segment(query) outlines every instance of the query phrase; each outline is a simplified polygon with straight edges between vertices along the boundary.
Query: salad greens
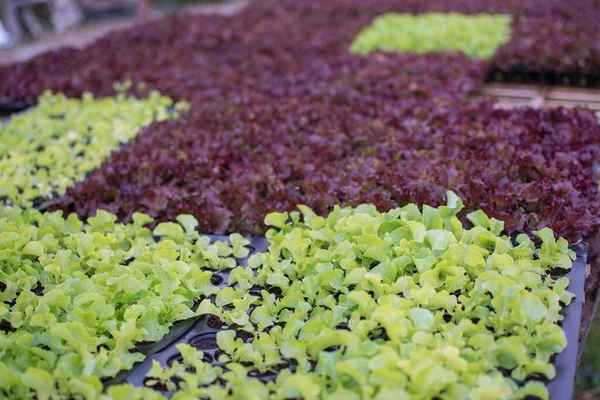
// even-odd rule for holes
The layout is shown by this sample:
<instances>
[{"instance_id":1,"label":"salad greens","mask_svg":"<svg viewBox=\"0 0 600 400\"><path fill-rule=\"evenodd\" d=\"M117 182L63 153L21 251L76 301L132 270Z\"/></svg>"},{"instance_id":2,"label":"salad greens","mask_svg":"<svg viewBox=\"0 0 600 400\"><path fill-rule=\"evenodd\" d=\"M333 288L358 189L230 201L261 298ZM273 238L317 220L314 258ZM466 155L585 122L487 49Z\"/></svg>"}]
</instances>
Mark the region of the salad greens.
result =
<instances>
[{"instance_id":1,"label":"salad greens","mask_svg":"<svg viewBox=\"0 0 600 400\"><path fill-rule=\"evenodd\" d=\"M195 308L199 300L217 292L218 288L211 283L212 271L236 267L234 252L240 252L249 243L236 235L230 239L237 244L234 249L221 242L211 243L208 237L199 235L193 228L197 223L193 217L181 215L178 223L162 223L152 232L143 226L153 221L149 216L135 213L131 224L118 224L114 215L100 211L85 224L72 213L66 220L60 212L42 214L38 211L0 206L0 328L0 397L24 399L98 398L102 390L102 378L114 377L121 370L129 369L144 357L136 347L136 343L159 341L174 322L194 317ZM158 242L152 234L163 236Z\"/></svg>"},{"instance_id":2,"label":"salad greens","mask_svg":"<svg viewBox=\"0 0 600 400\"><path fill-rule=\"evenodd\" d=\"M85 93L81 99L70 99L61 94L44 93L38 100L38 105L19 115L12 116L9 122L0 125L0 201L29 207L34 201L43 201L64 193L68 187L85 178L88 172L99 166L112 151L135 136L142 127L156 120L160 121L175 117L177 113L170 115L168 111L169 107L177 109L187 108L185 103L174 104L170 99L154 91L145 99L138 99L125 95L122 91L127 89L128 85L115 85L122 92L116 96L97 99L90 93Z\"/></svg>"},{"instance_id":3,"label":"salad greens","mask_svg":"<svg viewBox=\"0 0 600 400\"><path fill-rule=\"evenodd\" d=\"M550 228L535 232L541 243L539 247L526 235L519 235L514 243L502 233L504 223L477 211L466 215L473 227L465 227L457 217L464 204L453 192L447 192L447 205L436 208L411 204L382 213L370 204L335 209L325 218L316 215L309 207L299 206L300 212L274 213L267 216L269 251L250 256L248 268L237 267L230 273L229 287L202 301L195 315L214 315L227 325L215 337L222 353L215 366L203 361L203 352L187 344L178 345L183 361L174 361L170 368L155 362L147 377L146 386L165 388L177 400L197 398L226 399L298 398L311 399L522 399L532 396L546 400L549 394L541 379L554 379L556 372L551 358L566 346L566 338L560 326L562 305L569 304L573 297L567 290L568 278L551 278L549 268L570 268L575 257L563 238L556 240ZM109 388L106 398L146 398L160 395L124 384ZM251 340L239 336L244 330Z\"/></svg>"},{"instance_id":4,"label":"salad greens","mask_svg":"<svg viewBox=\"0 0 600 400\"><path fill-rule=\"evenodd\" d=\"M468 56L489 59L493 57L496 51L500 46L509 42L511 34L511 26L512 16L505 14L485 14L467 15L456 13L426 13L418 15L407 14L387 13L375 19L371 25L363 29L354 39L350 46L350 51L362 54L367 54L377 49L387 51L408 51L420 53L436 51L455 50L462 51Z\"/></svg>"}]
</instances>

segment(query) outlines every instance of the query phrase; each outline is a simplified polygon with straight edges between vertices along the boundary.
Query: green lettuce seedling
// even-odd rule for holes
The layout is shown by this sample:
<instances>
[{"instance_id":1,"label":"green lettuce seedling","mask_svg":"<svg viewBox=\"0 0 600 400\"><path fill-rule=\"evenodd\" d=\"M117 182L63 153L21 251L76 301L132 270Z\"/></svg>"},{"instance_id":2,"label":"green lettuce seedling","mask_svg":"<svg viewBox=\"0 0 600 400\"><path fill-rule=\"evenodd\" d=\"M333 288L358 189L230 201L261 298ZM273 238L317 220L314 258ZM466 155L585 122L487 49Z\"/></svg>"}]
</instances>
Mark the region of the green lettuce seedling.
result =
<instances>
[{"instance_id":1,"label":"green lettuce seedling","mask_svg":"<svg viewBox=\"0 0 600 400\"><path fill-rule=\"evenodd\" d=\"M228 287L202 302L196 314L218 316L227 326L216 335L223 366L214 367L202 361L202 352L182 345L183 364L168 369L156 364L149 376L177 389L173 399L209 398L238 399L256 398L351 399L524 399L530 396L548 400L548 390L539 378L553 379L556 374L551 357L566 347L566 337L560 325L562 305L572 301L567 278L553 279L547 272L553 268L570 269L575 254L547 228L535 233L542 241L540 248L524 234L514 241L502 234L503 223L478 211L466 215L470 225L464 225L457 216L464 205L452 191L447 193L447 205L436 208L411 204L383 213L371 205L335 208L325 219L304 206L299 207L300 212L270 214L264 221L273 228L266 233L270 243L268 252L251 256L247 268L238 267L231 275ZM266 382L257 378L270 375L276 378ZM247 288L262 287L252 295ZM134 390L125 384L120 390Z\"/></svg>"},{"instance_id":2,"label":"green lettuce seedling","mask_svg":"<svg viewBox=\"0 0 600 400\"><path fill-rule=\"evenodd\" d=\"M114 150L134 137L142 127L156 121L177 117L178 111L169 115L168 108L181 109L186 103L173 104L171 100L153 91L146 99L139 99L121 94L117 96L97 99L87 92L81 99L70 99L61 94L46 92L38 100L38 105L19 115L14 115L9 122L0 125L0 202L30 207L34 200L38 202L51 199L55 195L61 195L73 184L84 179L89 172L100 165Z\"/></svg>"},{"instance_id":3,"label":"green lettuce seedling","mask_svg":"<svg viewBox=\"0 0 600 400\"><path fill-rule=\"evenodd\" d=\"M236 265L232 247L223 252L224 244L215 245L194 230L198 222L191 216L179 216L180 225L159 224L153 232L144 226L153 220L145 214L134 214L131 224L117 223L114 215L101 210L84 225L74 214L65 219L60 212L42 214L35 210L0 206L0 297L2 301L0 305L0 397L52 399L67 398L99 398L102 391L102 378L114 377L119 371L131 368L145 357L136 349L136 343L158 341L167 333L174 322L194 317L197 303L219 291L211 282L212 271ZM146 390L115 388L107 392L118 398L133 396L153 396ZM235 235L232 239L240 252L245 242ZM152 233L164 235L159 241L154 240Z\"/></svg>"},{"instance_id":4,"label":"green lettuce seedling","mask_svg":"<svg viewBox=\"0 0 600 400\"><path fill-rule=\"evenodd\" d=\"M367 54L375 50L425 53L452 50L464 52L468 56L486 59L492 58L498 48L510 40L511 32L511 16L502 14L484 14L466 15L455 13L426 13L418 15L389 13L376 18L371 25L360 31L350 45L350 51L356 53Z\"/></svg>"}]
</instances>

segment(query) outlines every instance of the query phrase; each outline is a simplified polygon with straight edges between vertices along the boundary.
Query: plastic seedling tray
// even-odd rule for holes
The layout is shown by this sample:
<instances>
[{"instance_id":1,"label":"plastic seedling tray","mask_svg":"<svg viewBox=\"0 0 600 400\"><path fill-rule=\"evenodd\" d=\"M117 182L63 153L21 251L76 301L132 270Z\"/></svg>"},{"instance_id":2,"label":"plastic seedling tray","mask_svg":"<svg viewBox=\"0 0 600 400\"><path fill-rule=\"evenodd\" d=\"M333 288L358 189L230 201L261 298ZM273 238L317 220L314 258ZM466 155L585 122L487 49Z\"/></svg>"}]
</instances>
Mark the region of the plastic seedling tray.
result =
<instances>
[{"instance_id":1,"label":"plastic seedling tray","mask_svg":"<svg viewBox=\"0 0 600 400\"><path fill-rule=\"evenodd\" d=\"M562 328L564 329L567 339L567 347L560 353L556 357L555 364L557 373L556 378L547 384L551 399L554 400L567 400L572 399L577 366L579 337L584 288L588 249L587 241L571 247L576 252L577 258L567 276L570 282L568 290L576 295L571 304L563 309L564 320L562 322Z\"/></svg>"},{"instance_id":2,"label":"plastic seedling tray","mask_svg":"<svg viewBox=\"0 0 600 400\"><path fill-rule=\"evenodd\" d=\"M137 345L135 349L148 357L142 363L130 370L122 371L113 378L104 381L105 387L126 382L134 383L138 386L143 385L143 382L138 385L136 377L143 379L152 364L153 355L160 352L161 359L166 354L179 353L175 345L181 343L187 343L198 335L198 331L207 334L212 332L214 337L218 329L212 331L208 323L208 318L202 317L196 317L175 323L171 328L168 334L160 341L151 343L142 343ZM246 266L249 257L253 254L260 252L265 252L268 248L268 243L265 239L257 238L247 238L251 243L247 246L250 251L248 257L241 259L237 259L238 266ZM212 284L220 288L226 287L228 283L229 271L214 272L211 280ZM229 236L215 235L204 235L211 238L211 242L220 241L229 243ZM155 241L161 238L154 235Z\"/></svg>"},{"instance_id":3,"label":"plastic seedling tray","mask_svg":"<svg viewBox=\"0 0 600 400\"><path fill-rule=\"evenodd\" d=\"M565 86L589 88L595 88L600 87L600 72L594 72L589 74L559 73L552 70L530 70L526 67L522 66L516 66L506 70L498 68L493 68L488 71L486 80L489 82L512 83Z\"/></svg>"},{"instance_id":4,"label":"plastic seedling tray","mask_svg":"<svg viewBox=\"0 0 600 400\"><path fill-rule=\"evenodd\" d=\"M1 98L0 100L0 111L8 113L9 112L19 112L24 110L32 106L33 105L24 101L1 101Z\"/></svg>"},{"instance_id":5,"label":"plastic seedling tray","mask_svg":"<svg viewBox=\"0 0 600 400\"><path fill-rule=\"evenodd\" d=\"M203 351L205 355L205 361L215 365L223 365L218 361L220 353L216 340L216 334L221 328L221 321L215 316L207 315L176 324L172 329L171 333L160 342L148 346L148 357L134 369L126 371L109 381L104 385L126 382L139 387L145 386L147 380L146 375L151 368L153 361L157 361L164 367L170 367L174 360L182 360L181 355L175 345L186 343ZM564 318L562 325L568 340L567 347L555 357L556 378L546 383L552 400L568 400L572 399L577 360L579 332L588 245L586 241L572 247L578 256L572 268L566 275L570 281L568 290L577 295L572 303L562 311ZM268 248L268 243L266 239L251 239L251 254L258 252L265 252ZM227 271L214 274L214 283L220 287L226 287L229 275ZM265 381L276 379L276 373L259 374L253 375L249 375ZM174 394L158 384L152 387L167 396ZM227 236L210 236L212 240L228 241ZM238 336L244 340L252 340L242 331L238 331ZM242 265L246 265L247 259L237 261ZM294 369L294 365L289 364L286 368Z\"/></svg>"}]
</instances>

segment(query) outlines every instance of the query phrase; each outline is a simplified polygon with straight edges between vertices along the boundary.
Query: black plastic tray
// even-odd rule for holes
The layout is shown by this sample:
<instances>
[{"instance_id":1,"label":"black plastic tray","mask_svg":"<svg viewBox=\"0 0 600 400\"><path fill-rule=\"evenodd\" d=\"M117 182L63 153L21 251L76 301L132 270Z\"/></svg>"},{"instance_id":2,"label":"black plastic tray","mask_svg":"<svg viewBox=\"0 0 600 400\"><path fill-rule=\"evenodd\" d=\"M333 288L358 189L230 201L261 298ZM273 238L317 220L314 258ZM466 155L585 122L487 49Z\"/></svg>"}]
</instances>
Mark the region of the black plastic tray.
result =
<instances>
[{"instance_id":1,"label":"black plastic tray","mask_svg":"<svg viewBox=\"0 0 600 400\"><path fill-rule=\"evenodd\" d=\"M549 85L573 87L594 88L600 87L600 72L587 74L565 73L560 73L550 70L540 70L536 71L530 70L526 67L517 66L507 70L496 68L492 68L487 72L486 82L512 83L521 84Z\"/></svg>"},{"instance_id":2,"label":"black plastic tray","mask_svg":"<svg viewBox=\"0 0 600 400\"><path fill-rule=\"evenodd\" d=\"M8 119L1 121L4 122L10 120L10 115L12 114L22 112L33 105L23 101L7 102L2 102L0 99L0 116L6 115Z\"/></svg>"},{"instance_id":3,"label":"black plastic tray","mask_svg":"<svg viewBox=\"0 0 600 400\"><path fill-rule=\"evenodd\" d=\"M139 345L135 348L147 357L142 363L130 370L122 371L113 378L104 381L104 387L125 382L135 383L138 386L143 385L143 381L146 374L152 365L153 355L162 352L156 356L161 359L167 354L180 354L175 345L181 343L187 343L201 332L208 333L210 329L207 324L208 317L199 316L185 320L176 322L171 328L169 332L164 338L157 342ZM239 266L247 266L248 258L252 255L258 253L266 252L269 245L267 240L262 238L245 238L251 242L247 247L250 251L247 257L240 259L236 259ZM228 285L229 271L222 271L220 272L214 272L211 280L213 284L221 289ZM228 235L203 235L211 238L211 243L218 241L230 243ZM142 379L142 383L137 384L138 379ZM162 365L167 365L167 358ZM218 330L213 330L215 335Z\"/></svg>"},{"instance_id":4,"label":"black plastic tray","mask_svg":"<svg viewBox=\"0 0 600 400\"><path fill-rule=\"evenodd\" d=\"M587 241L571 247L576 252L577 258L573 263L573 267L566 276L569 278L569 285L568 290L576 295L571 304L563 309L562 313L564 317L562 324L567 340L567 346L562 352L557 355L555 363L556 369L556 378L549 382L547 386L552 400L569 400L573 398L574 385L577 367L578 350L584 287L588 249Z\"/></svg>"},{"instance_id":5,"label":"black plastic tray","mask_svg":"<svg viewBox=\"0 0 600 400\"><path fill-rule=\"evenodd\" d=\"M567 338L567 346L561 353L556 356L555 363L557 373L556 378L547 384L551 400L571 400L573 395L578 349L578 341L580 325L584 282L588 246L586 241L572 247L577 256L572 268L566 275L570 281L568 290L577 295L571 304L563 309L564 320L561 322ZM185 321L174 326L179 335L174 332L157 344L150 355L135 368L120 375L116 378L105 383L105 385L116 383L126 382L139 387L144 386L147 372L151 369L154 360L158 361L163 367L168 367L170 362L174 360L181 360L181 355L175 346L182 343L193 344L203 341L202 350L206 356L206 361L214 365L221 365L218 361L219 349L216 343L216 334L220 328L211 323L211 316L204 316ZM258 252L265 252L268 248L267 239L253 238L251 242L252 249L251 254ZM222 279L218 287L226 287L228 278L228 272L217 273ZM258 376L261 380L274 380L277 374L273 374ZM217 236L208 235L212 240L228 241L227 236ZM246 265L247 258L240 261L240 265ZM165 340L171 340L171 344L163 345ZM167 396L171 396L172 392L163 392Z\"/></svg>"}]
</instances>

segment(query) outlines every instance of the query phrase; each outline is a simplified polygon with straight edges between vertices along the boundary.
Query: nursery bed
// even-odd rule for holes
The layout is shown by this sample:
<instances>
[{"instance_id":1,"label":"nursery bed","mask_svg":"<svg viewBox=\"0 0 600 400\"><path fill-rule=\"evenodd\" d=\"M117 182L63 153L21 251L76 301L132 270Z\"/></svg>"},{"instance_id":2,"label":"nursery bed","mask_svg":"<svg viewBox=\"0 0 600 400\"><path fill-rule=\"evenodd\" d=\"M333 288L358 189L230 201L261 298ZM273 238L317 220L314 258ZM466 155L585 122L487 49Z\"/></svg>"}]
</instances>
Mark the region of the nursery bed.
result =
<instances>
[{"instance_id":1,"label":"nursery bed","mask_svg":"<svg viewBox=\"0 0 600 400\"><path fill-rule=\"evenodd\" d=\"M181 355L176 346L180 344L188 344L203 351L205 355L205 361L214 366L223 365L217 361L220 351L216 341L216 334L221 328L221 321L213 315L206 315L201 317L191 319L175 325L170 334L164 339L156 344L145 360L132 370L122 372L115 378L105 383L105 387L115 384L126 382L138 387L144 387L147 380L146 375L150 370L154 361L159 362L163 368L170 367L174 360L181 360ZM569 290L576 295L572 303L563 309L564 320L562 324L567 340L567 347L556 356L555 363L557 373L556 378L546 384L552 400L567 400L572 399L577 364L579 329L580 324L588 245L586 241L572 247L578 257L567 275L570 281ZM252 253L267 251L268 246L268 240L260 238L250 238ZM277 373L266 373L254 376L264 382L273 380L277 377ZM218 287L227 286L228 272L222 272L214 275L223 278ZM152 387L167 396L174 394L159 386ZM220 236L208 235L214 240L227 241L227 236ZM238 337L247 340L243 331L238 331ZM241 260L240 265L244 265L247 259ZM289 368L294 369L293 364L289 364Z\"/></svg>"},{"instance_id":2,"label":"nursery bed","mask_svg":"<svg viewBox=\"0 0 600 400\"><path fill-rule=\"evenodd\" d=\"M125 382L134 383L131 381L141 377L142 382L154 356L158 353L157 357L161 357L165 354L170 354L177 351L175 345L181 343L186 343L197 336L194 332L198 332L200 326L204 327L203 329L212 329L205 323L210 319L200 316L175 323L171 328L169 332L163 339L158 342L138 345L137 349L148 358L137 367L132 370L126 371L122 371L115 377L104 382L105 387ZM250 251L247 257L237 260L239 266L247 266L247 260L252 255L261 252L265 252L268 248L268 241L262 238L247 238L251 243L247 246ZM211 281L215 286L221 288L226 287L229 275L229 272L214 272ZM204 235L211 238L211 242L220 241L229 243L229 237L225 235ZM142 384L136 386L142 386Z\"/></svg>"}]
</instances>

